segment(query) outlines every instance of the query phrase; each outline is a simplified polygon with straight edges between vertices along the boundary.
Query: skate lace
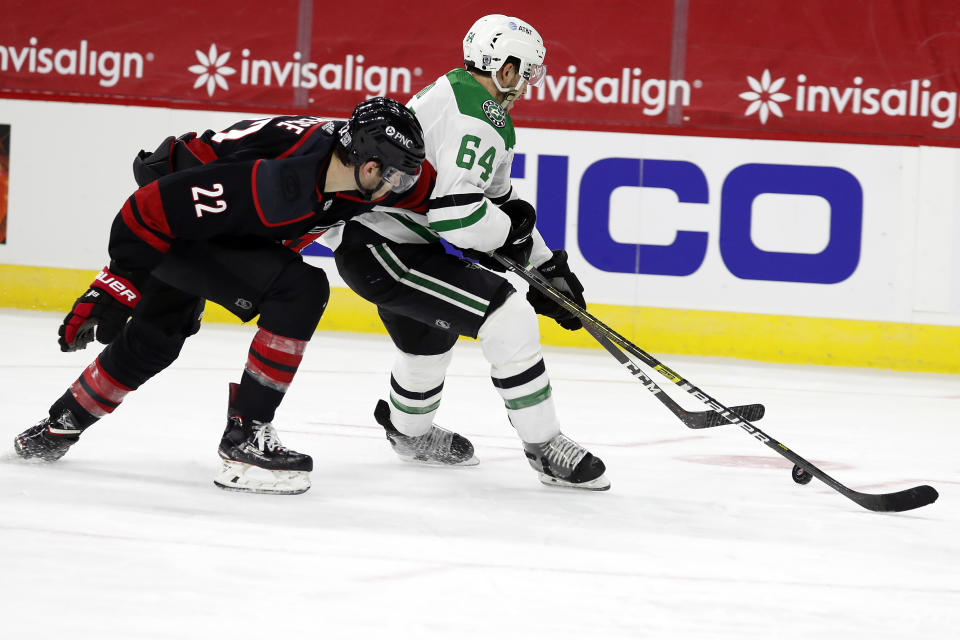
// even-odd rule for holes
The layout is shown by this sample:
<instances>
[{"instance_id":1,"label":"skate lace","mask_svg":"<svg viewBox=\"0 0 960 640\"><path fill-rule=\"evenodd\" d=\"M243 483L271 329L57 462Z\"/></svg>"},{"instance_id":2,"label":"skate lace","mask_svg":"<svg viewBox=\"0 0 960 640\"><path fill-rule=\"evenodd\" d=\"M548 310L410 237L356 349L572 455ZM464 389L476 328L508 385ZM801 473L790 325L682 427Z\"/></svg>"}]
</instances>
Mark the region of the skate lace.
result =
<instances>
[{"instance_id":1,"label":"skate lace","mask_svg":"<svg viewBox=\"0 0 960 640\"><path fill-rule=\"evenodd\" d=\"M271 423L261 423L254 421L253 425L254 431L254 441L258 449L262 451L277 452L283 452L287 451L286 447L281 443L275 429Z\"/></svg>"},{"instance_id":2,"label":"skate lace","mask_svg":"<svg viewBox=\"0 0 960 640\"><path fill-rule=\"evenodd\" d=\"M585 448L563 434L559 434L549 442L544 451L544 455L553 465L571 469L573 469L588 452Z\"/></svg>"}]
</instances>

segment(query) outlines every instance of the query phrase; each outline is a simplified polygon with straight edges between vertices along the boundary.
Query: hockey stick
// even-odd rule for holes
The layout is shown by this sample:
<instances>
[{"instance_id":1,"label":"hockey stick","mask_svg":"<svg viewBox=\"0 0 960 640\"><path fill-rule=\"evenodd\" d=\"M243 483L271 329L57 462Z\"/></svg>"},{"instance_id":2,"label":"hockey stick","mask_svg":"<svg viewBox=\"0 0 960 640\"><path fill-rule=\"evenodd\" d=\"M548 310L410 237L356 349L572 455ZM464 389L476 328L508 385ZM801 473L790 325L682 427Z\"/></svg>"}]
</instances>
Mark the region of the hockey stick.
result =
<instances>
[{"instance_id":1,"label":"hockey stick","mask_svg":"<svg viewBox=\"0 0 960 640\"><path fill-rule=\"evenodd\" d=\"M797 482L804 483L801 479L807 474L816 477L842 495L868 510L883 512L900 512L914 509L933 503L938 497L938 492L930 485L922 485L896 492L883 494L873 494L860 492L850 489L790 449L755 426L748 420L737 414L666 366L650 354L641 349L573 302L553 287L538 273L524 269L514 261L499 254L491 253L492 257L509 270L513 272L565 309L574 314L583 324L653 369L741 428L747 433L793 463L795 467L792 474Z\"/></svg>"},{"instance_id":2,"label":"hockey stick","mask_svg":"<svg viewBox=\"0 0 960 640\"><path fill-rule=\"evenodd\" d=\"M688 411L684 409L675 401L608 339L593 326L589 323L584 323L584 329L634 377L688 427L692 429L703 429L722 425L731 424L730 420L714 410L700 411ZM736 414L750 420L760 420L764 415L765 409L763 404L749 404L730 407Z\"/></svg>"},{"instance_id":3,"label":"hockey stick","mask_svg":"<svg viewBox=\"0 0 960 640\"><path fill-rule=\"evenodd\" d=\"M730 420L714 410L700 411L688 411L684 409L637 366L600 332L589 323L585 323L583 328L634 377L690 429L702 429L731 424ZM765 407L761 404L751 404L730 407L736 414L750 420L759 420L765 415ZM543 277L537 272L537 277Z\"/></svg>"}]
</instances>

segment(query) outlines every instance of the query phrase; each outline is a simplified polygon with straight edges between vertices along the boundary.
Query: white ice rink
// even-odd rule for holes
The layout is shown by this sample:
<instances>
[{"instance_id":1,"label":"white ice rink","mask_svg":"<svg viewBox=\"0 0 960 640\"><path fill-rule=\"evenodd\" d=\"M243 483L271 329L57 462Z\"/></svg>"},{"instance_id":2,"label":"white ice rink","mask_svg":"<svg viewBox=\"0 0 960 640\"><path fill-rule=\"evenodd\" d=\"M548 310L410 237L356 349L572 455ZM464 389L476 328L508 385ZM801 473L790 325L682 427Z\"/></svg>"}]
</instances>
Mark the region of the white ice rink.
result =
<instances>
[{"instance_id":1,"label":"white ice rink","mask_svg":"<svg viewBox=\"0 0 960 640\"><path fill-rule=\"evenodd\" d=\"M114 414L90 429L64 459L54 464L26 464L12 458L13 435L36 422L98 352L60 353L55 340L60 315L0 310L0 639L417 638L563 639L650 638L942 639L960 635L960 376L761 364L740 361L663 356L664 362L726 404L761 402L768 408L761 427L853 489L883 493L929 482L942 494L935 504L903 514L870 513L817 481L802 487L790 481L790 464L736 427L689 431L603 351L545 350L564 430L606 461L612 490L594 494L542 486L526 463L475 342L457 346L438 422L472 438L482 464L467 469L421 467L398 461L372 418L373 406L386 391L393 350L387 337L318 333L275 422L286 445L314 456L313 489L300 496L247 495L220 491L212 485L229 381L238 380L254 328L210 325L188 342L178 363L128 398ZM675 394L690 410L703 408Z\"/></svg>"}]
</instances>

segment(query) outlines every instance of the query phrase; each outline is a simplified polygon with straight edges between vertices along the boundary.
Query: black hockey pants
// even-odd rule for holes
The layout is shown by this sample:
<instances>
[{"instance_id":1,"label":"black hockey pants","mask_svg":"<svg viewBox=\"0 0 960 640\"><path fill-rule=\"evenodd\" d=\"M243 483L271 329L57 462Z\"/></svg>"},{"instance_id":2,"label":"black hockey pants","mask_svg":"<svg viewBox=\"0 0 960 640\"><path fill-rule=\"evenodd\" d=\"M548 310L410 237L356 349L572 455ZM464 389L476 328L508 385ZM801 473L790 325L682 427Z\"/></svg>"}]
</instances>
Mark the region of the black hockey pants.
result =
<instances>
[{"instance_id":1,"label":"black hockey pants","mask_svg":"<svg viewBox=\"0 0 960 640\"><path fill-rule=\"evenodd\" d=\"M377 305L380 316L395 345L403 352L415 355L435 355L447 352L453 347L460 335L476 338L483 321L504 302L515 290L507 280L475 264L448 253L440 243L420 244L403 244L390 241L359 223L349 221L344 230L340 247L335 252L336 263L340 274L351 289L365 299Z\"/></svg>"},{"instance_id":2,"label":"black hockey pants","mask_svg":"<svg viewBox=\"0 0 960 640\"><path fill-rule=\"evenodd\" d=\"M254 238L225 242L178 242L141 288L142 300L118 337L104 348L93 365L49 410L52 417L69 408L74 414L80 427L85 428L113 409L126 392L137 388L176 360L186 339L199 330L205 299L217 302L245 322L259 315L258 326L272 334L294 340L307 341L313 333L329 299L329 285L324 272L303 262L300 256L276 242ZM255 419L269 420L283 396L283 392L267 388L248 379L245 373L237 407L243 414ZM108 381L104 386L90 385L91 377L99 376ZM113 392L113 397L104 398L103 389Z\"/></svg>"}]
</instances>

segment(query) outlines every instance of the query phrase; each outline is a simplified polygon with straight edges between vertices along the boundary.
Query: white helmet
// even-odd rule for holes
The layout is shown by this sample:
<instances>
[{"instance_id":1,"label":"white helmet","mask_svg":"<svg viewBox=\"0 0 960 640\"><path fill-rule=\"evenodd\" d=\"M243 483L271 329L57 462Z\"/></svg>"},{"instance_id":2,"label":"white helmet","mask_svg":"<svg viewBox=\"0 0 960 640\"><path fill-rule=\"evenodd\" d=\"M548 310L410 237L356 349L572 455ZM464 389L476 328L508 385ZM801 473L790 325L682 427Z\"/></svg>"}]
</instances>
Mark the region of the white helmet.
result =
<instances>
[{"instance_id":1,"label":"white helmet","mask_svg":"<svg viewBox=\"0 0 960 640\"><path fill-rule=\"evenodd\" d=\"M472 25L463 41L464 63L480 71L490 72L499 91L506 93L519 93L523 81L532 86L537 86L546 74L546 68L543 62L545 55L545 46L538 32L526 22L517 18L499 14L491 14L481 18ZM523 80L514 87L505 88L500 86L496 73L511 55L520 60L519 73Z\"/></svg>"}]
</instances>

